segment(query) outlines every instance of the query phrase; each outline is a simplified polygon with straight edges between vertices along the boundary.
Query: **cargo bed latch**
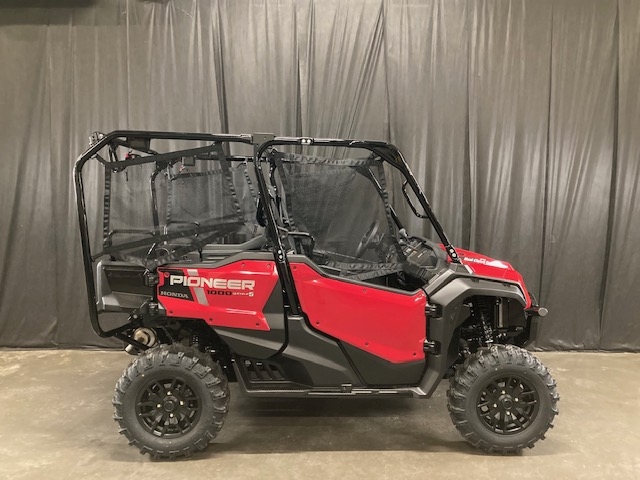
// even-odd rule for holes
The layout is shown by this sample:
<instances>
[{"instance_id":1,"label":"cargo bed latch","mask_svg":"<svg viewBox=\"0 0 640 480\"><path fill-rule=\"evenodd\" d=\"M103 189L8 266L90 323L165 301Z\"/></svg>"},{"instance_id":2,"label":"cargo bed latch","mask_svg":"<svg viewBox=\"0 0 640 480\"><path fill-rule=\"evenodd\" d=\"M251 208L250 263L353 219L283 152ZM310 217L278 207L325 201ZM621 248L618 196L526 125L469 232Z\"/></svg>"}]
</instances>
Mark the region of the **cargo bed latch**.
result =
<instances>
[{"instance_id":1,"label":"cargo bed latch","mask_svg":"<svg viewBox=\"0 0 640 480\"><path fill-rule=\"evenodd\" d=\"M439 355L440 353L440 343L436 341L431 341L427 339L425 339L423 346L425 354L426 353L431 353L429 354Z\"/></svg>"},{"instance_id":2,"label":"cargo bed latch","mask_svg":"<svg viewBox=\"0 0 640 480\"><path fill-rule=\"evenodd\" d=\"M143 280L145 286L152 287L158 285L159 281L159 277L157 273L147 271L147 272L144 273Z\"/></svg>"},{"instance_id":3,"label":"cargo bed latch","mask_svg":"<svg viewBox=\"0 0 640 480\"><path fill-rule=\"evenodd\" d=\"M428 318L438 318L442 317L442 306L437 304L427 304L425 308L425 312Z\"/></svg>"}]
</instances>

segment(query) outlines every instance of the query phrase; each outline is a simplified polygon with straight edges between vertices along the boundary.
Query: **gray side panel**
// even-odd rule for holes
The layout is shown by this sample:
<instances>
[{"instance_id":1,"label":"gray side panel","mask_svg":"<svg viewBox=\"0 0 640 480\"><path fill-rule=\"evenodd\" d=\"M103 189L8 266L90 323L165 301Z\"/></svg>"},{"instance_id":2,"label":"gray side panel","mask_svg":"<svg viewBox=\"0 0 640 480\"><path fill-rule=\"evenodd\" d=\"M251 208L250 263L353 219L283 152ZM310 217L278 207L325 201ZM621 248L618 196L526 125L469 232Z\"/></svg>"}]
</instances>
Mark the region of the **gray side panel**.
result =
<instances>
[{"instance_id":1,"label":"gray side panel","mask_svg":"<svg viewBox=\"0 0 640 480\"><path fill-rule=\"evenodd\" d=\"M284 346L286 339L286 330L284 312L282 285L278 280L264 308L263 312L270 327L269 331L215 327L215 331L227 344L233 353L246 357L257 359L266 359L279 352Z\"/></svg>"},{"instance_id":2,"label":"gray side panel","mask_svg":"<svg viewBox=\"0 0 640 480\"><path fill-rule=\"evenodd\" d=\"M281 337L272 331L267 332L261 331L244 329L222 328L217 327L214 330L229 347L232 352L239 355L256 359L267 359L279 351L282 347L284 339L284 331Z\"/></svg>"},{"instance_id":3,"label":"gray side panel","mask_svg":"<svg viewBox=\"0 0 640 480\"><path fill-rule=\"evenodd\" d=\"M137 309L145 302L153 299L153 287L146 287L143 282L144 268L127 262L103 260L98 263L96 268L97 288L96 287L98 312L127 312Z\"/></svg>"},{"instance_id":4,"label":"gray side panel","mask_svg":"<svg viewBox=\"0 0 640 480\"><path fill-rule=\"evenodd\" d=\"M361 386L361 383L341 348L336 341L320 335L308 327L303 317L290 316L288 320L289 344L282 354L281 363L288 372L299 372L302 376L291 375L292 379L300 383L307 383L301 379L307 375L310 386L319 387L329 386L334 387L343 384L350 384L354 386Z\"/></svg>"}]
</instances>

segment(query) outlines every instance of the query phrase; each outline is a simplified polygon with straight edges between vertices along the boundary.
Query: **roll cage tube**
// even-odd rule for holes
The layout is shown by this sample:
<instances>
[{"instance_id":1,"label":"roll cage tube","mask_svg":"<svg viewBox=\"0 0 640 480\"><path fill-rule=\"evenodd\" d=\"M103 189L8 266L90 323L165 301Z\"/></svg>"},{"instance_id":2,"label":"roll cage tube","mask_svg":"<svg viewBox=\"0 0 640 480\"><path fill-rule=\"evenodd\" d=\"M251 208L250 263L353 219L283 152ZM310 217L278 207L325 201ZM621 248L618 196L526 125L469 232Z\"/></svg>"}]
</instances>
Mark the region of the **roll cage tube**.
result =
<instances>
[{"instance_id":1,"label":"roll cage tube","mask_svg":"<svg viewBox=\"0 0 640 480\"><path fill-rule=\"evenodd\" d=\"M74 165L73 176L77 210L79 223L85 281L88 297L88 306L91 325L97 335L104 338L114 336L119 339L133 344L139 348L146 349L144 345L129 338L123 332L131 326L126 324L107 331L103 330L99 322L97 306L96 287L93 272L93 261L92 257L82 175L82 170L85 164L93 158L105 165L118 162L108 162L98 155L98 152L107 146L112 145L129 147L142 152L154 154L155 152L149 149L148 143L141 145L133 143L137 140L150 140L154 139L202 141L215 143L230 142L252 144L252 136L248 135L210 134L194 133L123 130L119 130L106 134L94 134L90 137L92 144L87 150L78 157ZM127 165L135 164L135 161L128 161Z\"/></svg>"},{"instance_id":2,"label":"roll cage tube","mask_svg":"<svg viewBox=\"0 0 640 480\"><path fill-rule=\"evenodd\" d=\"M262 204L266 222L267 236L271 238L274 246L274 258L282 286L288 297L289 308L292 315L299 315L301 310L294 282L280 237L278 233L278 225L274 214L269 195L269 189L261 168L261 161L259 160L268 147L262 147L265 145L273 142L276 137L271 134L253 134L254 146L254 166L259 188L259 197Z\"/></svg>"},{"instance_id":3,"label":"roll cage tube","mask_svg":"<svg viewBox=\"0 0 640 480\"><path fill-rule=\"evenodd\" d=\"M408 166L401 152L393 145L386 142L376 141L298 137L277 137L269 136L257 147L255 155L256 163L256 173L259 178L263 176L259 166L262 161L262 157L268 148L279 145L314 146L357 148L368 150L382 159L401 172L405 179L403 190L408 185L412 188L425 212L427 218L430 222L453 263L461 263L455 247L451 244L420 186ZM416 212L417 217L421 215ZM263 202L268 199L263 198ZM409 204L413 210L413 205Z\"/></svg>"}]
</instances>

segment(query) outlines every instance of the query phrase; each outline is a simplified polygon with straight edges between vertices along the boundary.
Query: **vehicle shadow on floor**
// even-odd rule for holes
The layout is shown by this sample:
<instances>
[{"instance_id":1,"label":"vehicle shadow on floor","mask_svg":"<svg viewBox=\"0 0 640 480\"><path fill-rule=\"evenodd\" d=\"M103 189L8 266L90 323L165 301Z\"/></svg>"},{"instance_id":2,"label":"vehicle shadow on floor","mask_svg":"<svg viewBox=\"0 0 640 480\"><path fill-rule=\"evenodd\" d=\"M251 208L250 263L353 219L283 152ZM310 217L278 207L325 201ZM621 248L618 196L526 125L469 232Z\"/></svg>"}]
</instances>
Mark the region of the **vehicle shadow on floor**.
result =
<instances>
[{"instance_id":1,"label":"vehicle shadow on floor","mask_svg":"<svg viewBox=\"0 0 640 480\"><path fill-rule=\"evenodd\" d=\"M225 426L218 437L203 455L207 457L222 453L288 453L322 451L451 451L473 454L480 453L461 438L451 423L444 398L435 398L429 401L393 398L323 399L253 399L236 397Z\"/></svg>"}]
</instances>

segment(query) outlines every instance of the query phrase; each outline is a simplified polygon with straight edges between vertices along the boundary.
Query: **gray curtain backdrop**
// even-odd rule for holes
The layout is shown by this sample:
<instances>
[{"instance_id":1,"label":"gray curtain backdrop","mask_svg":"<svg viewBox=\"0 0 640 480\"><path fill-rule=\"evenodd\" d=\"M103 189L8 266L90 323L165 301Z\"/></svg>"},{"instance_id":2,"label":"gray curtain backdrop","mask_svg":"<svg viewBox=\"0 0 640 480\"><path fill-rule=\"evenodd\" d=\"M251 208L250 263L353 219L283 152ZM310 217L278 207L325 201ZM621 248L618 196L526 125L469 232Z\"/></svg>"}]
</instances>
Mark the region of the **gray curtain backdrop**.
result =
<instances>
[{"instance_id":1,"label":"gray curtain backdrop","mask_svg":"<svg viewBox=\"0 0 640 480\"><path fill-rule=\"evenodd\" d=\"M640 95L640 0L238 0L232 1L158 0L0 1L0 292L0 346L113 346L117 343L98 339L89 328L71 177L72 161L86 148L88 135L95 130L142 129L347 137L390 140L405 154L454 243L512 262L550 313L538 334L538 348L640 350L640 207Z\"/></svg>"}]
</instances>

